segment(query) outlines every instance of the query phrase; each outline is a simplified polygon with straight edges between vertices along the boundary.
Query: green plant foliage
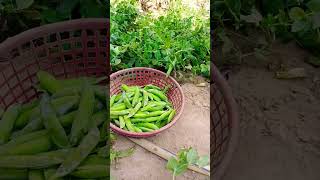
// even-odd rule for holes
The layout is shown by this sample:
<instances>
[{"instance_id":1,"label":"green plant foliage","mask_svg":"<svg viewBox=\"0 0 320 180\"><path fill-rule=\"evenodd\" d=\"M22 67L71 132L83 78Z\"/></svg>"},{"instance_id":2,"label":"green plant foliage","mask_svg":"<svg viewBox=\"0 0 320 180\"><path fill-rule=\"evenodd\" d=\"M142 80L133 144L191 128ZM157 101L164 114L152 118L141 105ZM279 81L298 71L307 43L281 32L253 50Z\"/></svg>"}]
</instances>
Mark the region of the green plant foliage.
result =
<instances>
[{"instance_id":1,"label":"green plant foliage","mask_svg":"<svg viewBox=\"0 0 320 180\"><path fill-rule=\"evenodd\" d=\"M186 8L178 1L170 4L170 9L163 14L157 17L145 12L143 13L139 12L137 2L132 0L119 0L111 3L111 65L113 71L133 67L151 67L165 71L169 74L175 70L187 71L191 70L193 73L209 77L210 68L210 42L209 19L204 18L205 11L192 11Z\"/></svg>"},{"instance_id":2,"label":"green plant foliage","mask_svg":"<svg viewBox=\"0 0 320 180\"><path fill-rule=\"evenodd\" d=\"M247 1L233 0L219 0L213 2L212 6L214 10L211 20L215 27L220 27L214 29L214 33L218 39L222 48L223 54L231 53L235 54L234 49L237 45L230 37L230 33L226 33L226 29L247 37L252 31L261 32L263 33L268 44L261 47L259 44L251 43L258 49L266 49L274 40L279 39L286 40L284 41L294 40L304 48L308 50L316 56L319 56L320 44L320 0L269 0L251 0Z\"/></svg>"},{"instance_id":3,"label":"green plant foliage","mask_svg":"<svg viewBox=\"0 0 320 180\"><path fill-rule=\"evenodd\" d=\"M0 41L2 41L9 37L29 29L35 27L45 24L57 22L67 20L80 18L95 17L109 17L109 0L49 0L2 0L0 3Z\"/></svg>"}]
</instances>

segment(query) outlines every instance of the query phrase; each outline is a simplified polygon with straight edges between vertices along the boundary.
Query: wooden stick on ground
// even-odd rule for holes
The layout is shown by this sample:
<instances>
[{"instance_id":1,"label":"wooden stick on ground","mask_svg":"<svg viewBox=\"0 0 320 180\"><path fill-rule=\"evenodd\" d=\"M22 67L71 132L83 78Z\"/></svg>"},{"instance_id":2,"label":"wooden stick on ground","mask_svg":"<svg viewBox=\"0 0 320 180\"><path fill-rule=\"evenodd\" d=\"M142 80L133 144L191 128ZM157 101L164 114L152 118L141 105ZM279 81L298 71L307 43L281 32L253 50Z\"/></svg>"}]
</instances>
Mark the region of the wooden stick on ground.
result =
<instances>
[{"instance_id":1,"label":"wooden stick on ground","mask_svg":"<svg viewBox=\"0 0 320 180\"><path fill-rule=\"evenodd\" d=\"M168 160L172 157L176 157L175 154L172 153L158 146L147 140L143 139L127 138L129 139L133 142L137 144L147 150L163 158L164 159ZM207 176L210 176L210 168L208 167L204 168L200 168L192 165L188 167L189 169Z\"/></svg>"}]
</instances>

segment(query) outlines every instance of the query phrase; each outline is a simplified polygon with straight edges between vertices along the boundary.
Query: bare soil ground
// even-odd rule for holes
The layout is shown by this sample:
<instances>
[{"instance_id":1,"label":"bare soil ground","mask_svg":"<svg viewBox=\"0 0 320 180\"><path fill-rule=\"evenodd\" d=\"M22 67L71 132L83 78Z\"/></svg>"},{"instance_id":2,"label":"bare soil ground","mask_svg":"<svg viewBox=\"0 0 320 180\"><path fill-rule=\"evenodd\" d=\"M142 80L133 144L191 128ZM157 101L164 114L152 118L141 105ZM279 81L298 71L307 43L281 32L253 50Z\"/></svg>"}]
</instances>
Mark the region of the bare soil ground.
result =
<instances>
[{"instance_id":1,"label":"bare soil ground","mask_svg":"<svg viewBox=\"0 0 320 180\"><path fill-rule=\"evenodd\" d=\"M187 147L193 147L197 149L200 155L209 155L210 149L210 111L209 106L210 102L209 93L209 84L205 87L198 87L191 83L187 83L182 86L186 99L185 109L181 117L174 126L154 137L148 138L151 141L157 145L166 149L174 153L178 152L180 148ZM156 155L149 152L139 146L136 146L136 150L131 156L120 159L118 163L112 166L111 171L112 176L119 180L165 180L172 179L170 172L166 168L166 160L162 159ZM210 178L198 174L189 170L185 173L175 179L179 180L207 180ZM123 137L118 136L118 138L114 147L119 150L130 148L135 144Z\"/></svg>"},{"instance_id":2,"label":"bare soil ground","mask_svg":"<svg viewBox=\"0 0 320 180\"><path fill-rule=\"evenodd\" d=\"M276 45L275 49L279 52L268 58L269 62L262 62L252 59L247 59L246 63L239 68L233 70L229 82L239 107L241 127L239 144L223 180L282 180L286 179L295 180L320 180L320 110L320 69L314 68L302 61L309 55L294 44ZM305 68L308 77L303 79L287 80L281 80L274 78L274 72L269 70L266 66L274 67L270 69L276 69L281 67L290 68L300 67Z\"/></svg>"}]
</instances>

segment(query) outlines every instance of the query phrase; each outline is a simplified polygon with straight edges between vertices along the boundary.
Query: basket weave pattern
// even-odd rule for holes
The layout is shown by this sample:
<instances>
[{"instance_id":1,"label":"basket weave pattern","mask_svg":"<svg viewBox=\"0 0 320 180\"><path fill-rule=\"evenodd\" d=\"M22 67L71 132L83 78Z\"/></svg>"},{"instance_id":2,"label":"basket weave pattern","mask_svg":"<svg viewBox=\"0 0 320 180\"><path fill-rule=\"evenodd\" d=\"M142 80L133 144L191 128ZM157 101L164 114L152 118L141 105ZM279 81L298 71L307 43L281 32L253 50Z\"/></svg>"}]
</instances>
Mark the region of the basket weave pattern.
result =
<instances>
[{"instance_id":1,"label":"basket weave pattern","mask_svg":"<svg viewBox=\"0 0 320 180\"><path fill-rule=\"evenodd\" d=\"M0 107L5 108L15 103L23 103L28 102L33 99L39 97L39 94L34 86L38 83L36 74L40 69L47 71L60 79L77 77L82 76L94 76L98 77L105 76L109 76L108 70L109 48L109 44L107 40L109 36L108 23L108 19L81 19L52 24L43 26L26 31L16 36L11 38L0 44Z\"/></svg>"}]
</instances>

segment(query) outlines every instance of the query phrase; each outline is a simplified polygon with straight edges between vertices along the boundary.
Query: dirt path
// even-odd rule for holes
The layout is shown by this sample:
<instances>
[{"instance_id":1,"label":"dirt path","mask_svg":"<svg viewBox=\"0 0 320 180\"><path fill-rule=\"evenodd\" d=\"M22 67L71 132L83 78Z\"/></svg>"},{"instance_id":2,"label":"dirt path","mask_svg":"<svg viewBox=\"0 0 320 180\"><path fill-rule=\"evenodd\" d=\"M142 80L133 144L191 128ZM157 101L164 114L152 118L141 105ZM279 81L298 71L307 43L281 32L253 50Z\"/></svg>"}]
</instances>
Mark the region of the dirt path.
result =
<instances>
[{"instance_id":1,"label":"dirt path","mask_svg":"<svg viewBox=\"0 0 320 180\"><path fill-rule=\"evenodd\" d=\"M154 143L172 152L176 153L181 147L189 147L191 146L197 149L200 155L209 155L210 147L210 118L209 101L209 87L197 87L192 84L185 84L182 86L186 99L185 109L181 118L173 127L155 137L147 139ZM119 162L116 166L112 166L111 171L112 176L119 180L165 180L172 179L168 170L165 169L166 161L151 153L137 146L133 155L119 160ZM207 177L189 171L175 179L180 180L208 180ZM119 137L114 147L117 149L125 149L133 146L135 144L123 137Z\"/></svg>"},{"instance_id":2,"label":"dirt path","mask_svg":"<svg viewBox=\"0 0 320 180\"><path fill-rule=\"evenodd\" d=\"M268 71L264 63L260 64L252 61L232 73L229 81L239 107L241 126L241 133L238 148L229 167L223 180L246 180L250 179L263 180L282 180L286 179L295 180L320 180L320 110L320 69L313 68L303 62L307 55L304 51L292 45L283 45L276 48L281 54L269 58L271 64L281 64L288 68L301 67L305 68L308 74L307 78L300 80L279 80L274 78L274 72Z\"/></svg>"}]
</instances>

